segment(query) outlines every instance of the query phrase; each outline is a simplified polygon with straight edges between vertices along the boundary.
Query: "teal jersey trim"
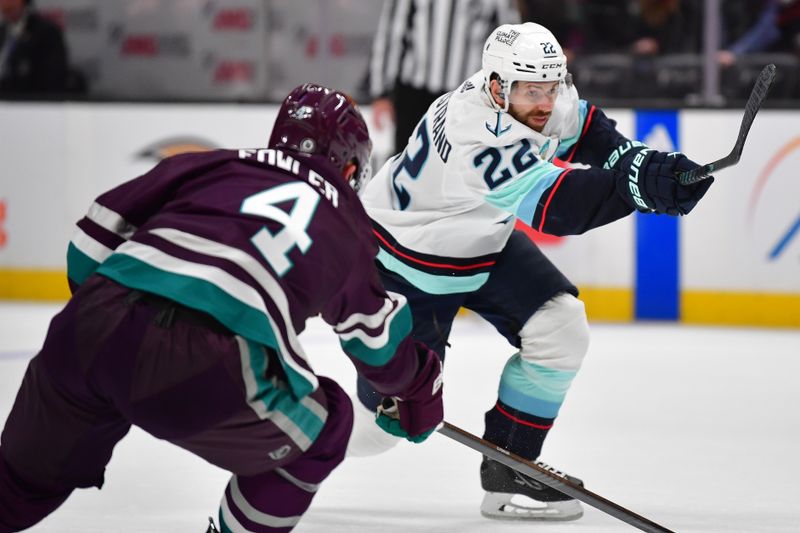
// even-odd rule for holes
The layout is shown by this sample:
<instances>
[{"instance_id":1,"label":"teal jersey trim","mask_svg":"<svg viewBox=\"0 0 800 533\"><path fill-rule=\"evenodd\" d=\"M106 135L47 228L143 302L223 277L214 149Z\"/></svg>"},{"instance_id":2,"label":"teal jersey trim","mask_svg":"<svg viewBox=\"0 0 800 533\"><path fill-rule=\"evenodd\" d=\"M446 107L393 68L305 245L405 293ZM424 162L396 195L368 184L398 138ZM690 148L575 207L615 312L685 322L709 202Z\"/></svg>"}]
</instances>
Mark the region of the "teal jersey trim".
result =
<instances>
[{"instance_id":1,"label":"teal jersey trim","mask_svg":"<svg viewBox=\"0 0 800 533\"><path fill-rule=\"evenodd\" d=\"M408 266L380 248L377 257L378 261L387 269L398 274L421 290L430 294L450 294L475 291L486 283L489 273L482 273L469 276L441 276L425 273Z\"/></svg>"},{"instance_id":2,"label":"teal jersey trim","mask_svg":"<svg viewBox=\"0 0 800 533\"><path fill-rule=\"evenodd\" d=\"M70 243L67 252L67 277L79 285L95 272L100 264L92 259L87 255L82 252L72 243Z\"/></svg>"},{"instance_id":3,"label":"teal jersey trim","mask_svg":"<svg viewBox=\"0 0 800 533\"><path fill-rule=\"evenodd\" d=\"M283 360L278 343L267 316L262 312L243 303L216 286L202 279L164 271L140 260L124 254L113 254L98 268L97 272L125 286L153 293L173 300L187 306L210 314L231 330L245 338L275 349L279 355L292 390L297 397L305 396L314 390L313 385L293 369Z\"/></svg>"},{"instance_id":4,"label":"teal jersey trim","mask_svg":"<svg viewBox=\"0 0 800 533\"><path fill-rule=\"evenodd\" d=\"M342 348L347 352L366 364L375 367L382 366L386 364L394 355L400 342L411 332L412 326L412 318L410 310L407 304L404 304L402 308L398 310L394 317L388 325L389 329L386 342L382 345L378 347L370 347L363 341L356 337L344 341L340 341Z\"/></svg>"},{"instance_id":5,"label":"teal jersey trim","mask_svg":"<svg viewBox=\"0 0 800 533\"><path fill-rule=\"evenodd\" d=\"M521 174L505 186L489 193L485 198L488 203L530 224L532 220L540 199L545 190L552 186L564 170L548 162L540 161L530 169Z\"/></svg>"},{"instance_id":6,"label":"teal jersey trim","mask_svg":"<svg viewBox=\"0 0 800 533\"><path fill-rule=\"evenodd\" d=\"M545 418L555 418L570 386L577 372L557 370L524 361L520 354L516 354L507 362L501 377L499 396L502 402L514 408L533 415Z\"/></svg>"},{"instance_id":7,"label":"teal jersey trim","mask_svg":"<svg viewBox=\"0 0 800 533\"><path fill-rule=\"evenodd\" d=\"M555 156L560 158L568 153L580 138L583 131L588 114L589 109L589 105L587 101L581 99L579 102L579 123L577 133L573 136L566 139L562 139L558 149L557 150Z\"/></svg>"},{"instance_id":8,"label":"teal jersey trim","mask_svg":"<svg viewBox=\"0 0 800 533\"><path fill-rule=\"evenodd\" d=\"M293 422L312 443L319 436L325 422L309 409L297 401L288 390L282 390L276 387L265 378L267 367L267 360L258 344L248 340L248 344L250 360L250 365L256 385L256 393L249 401L260 401L269 412L279 412Z\"/></svg>"}]
</instances>

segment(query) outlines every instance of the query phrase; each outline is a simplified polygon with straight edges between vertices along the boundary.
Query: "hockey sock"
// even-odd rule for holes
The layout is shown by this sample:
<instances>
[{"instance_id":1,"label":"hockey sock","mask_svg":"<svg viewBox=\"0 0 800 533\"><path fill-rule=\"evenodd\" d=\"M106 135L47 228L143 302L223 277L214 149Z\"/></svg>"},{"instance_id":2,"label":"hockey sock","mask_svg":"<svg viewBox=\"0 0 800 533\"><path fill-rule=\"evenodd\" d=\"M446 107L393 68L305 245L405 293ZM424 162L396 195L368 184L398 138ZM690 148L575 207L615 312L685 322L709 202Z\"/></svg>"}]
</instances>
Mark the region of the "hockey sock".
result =
<instances>
[{"instance_id":1,"label":"hockey sock","mask_svg":"<svg viewBox=\"0 0 800 533\"><path fill-rule=\"evenodd\" d=\"M485 425L486 429L483 438L516 454L527 459L534 460L540 455L544 440L555 419L538 417L515 409L498 400L495 406L485 414Z\"/></svg>"}]
</instances>

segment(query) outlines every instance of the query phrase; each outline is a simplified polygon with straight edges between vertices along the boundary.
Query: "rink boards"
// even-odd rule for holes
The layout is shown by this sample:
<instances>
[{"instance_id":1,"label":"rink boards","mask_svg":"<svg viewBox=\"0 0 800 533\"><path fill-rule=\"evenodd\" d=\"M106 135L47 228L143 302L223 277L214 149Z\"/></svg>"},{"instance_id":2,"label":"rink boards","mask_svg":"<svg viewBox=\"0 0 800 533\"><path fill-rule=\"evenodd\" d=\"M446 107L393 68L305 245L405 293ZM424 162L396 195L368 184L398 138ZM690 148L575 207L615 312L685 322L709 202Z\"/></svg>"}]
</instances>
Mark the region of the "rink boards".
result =
<instances>
[{"instance_id":1,"label":"rink boards","mask_svg":"<svg viewBox=\"0 0 800 533\"><path fill-rule=\"evenodd\" d=\"M547 255L580 287L591 319L622 321L637 319L680 320L693 323L756 325L800 327L800 182L792 171L800 164L800 111L764 110L757 117L739 165L722 172L708 194L690 216L678 219L662 216L636 215L580 236L540 241ZM191 149L264 146L276 111L275 106L258 105L27 103L0 103L0 121L4 131L0 152L0 299L60 300L68 297L64 260L72 229L96 195L151 168L163 156ZM681 149L701 164L727 155L735 141L742 112L734 110L649 111L608 109L622 133L639 138L659 150ZM387 131L373 133L378 160L385 159L390 136Z\"/></svg>"}]
</instances>

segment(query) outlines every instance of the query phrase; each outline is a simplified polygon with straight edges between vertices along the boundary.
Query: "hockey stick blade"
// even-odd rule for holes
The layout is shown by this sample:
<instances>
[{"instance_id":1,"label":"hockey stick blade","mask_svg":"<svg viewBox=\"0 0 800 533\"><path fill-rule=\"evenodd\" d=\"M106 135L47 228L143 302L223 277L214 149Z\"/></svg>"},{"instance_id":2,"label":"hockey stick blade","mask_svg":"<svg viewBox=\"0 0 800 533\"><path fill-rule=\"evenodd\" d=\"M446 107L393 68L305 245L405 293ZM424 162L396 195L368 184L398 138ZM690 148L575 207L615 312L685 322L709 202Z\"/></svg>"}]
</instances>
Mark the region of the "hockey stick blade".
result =
<instances>
[{"instance_id":1,"label":"hockey stick blade","mask_svg":"<svg viewBox=\"0 0 800 533\"><path fill-rule=\"evenodd\" d=\"M544 484L616 518L642 531L657 533L675 533L670 530L592 492L568 480L563 474L552 468L548 469L501 448L485 440L455 426L445 421L438 432L480 453Z\"/></svg>"},{"instance_id":2,"label":"hockey stick blade","mask_svg":"<svg viewBox=\"0 0 800 533\"><path fill-rule=\"evenodd\" d=\"M752 90L746 105L737 140L730 154L721 159L694 169L677 173L677 179L681 185L689 185L707 178L714 172L737 164L743 151L745 141L756 115L760 108L775 77L776 69L775 64L769 64L763 68Z\"/></svg>"}]
</instances>

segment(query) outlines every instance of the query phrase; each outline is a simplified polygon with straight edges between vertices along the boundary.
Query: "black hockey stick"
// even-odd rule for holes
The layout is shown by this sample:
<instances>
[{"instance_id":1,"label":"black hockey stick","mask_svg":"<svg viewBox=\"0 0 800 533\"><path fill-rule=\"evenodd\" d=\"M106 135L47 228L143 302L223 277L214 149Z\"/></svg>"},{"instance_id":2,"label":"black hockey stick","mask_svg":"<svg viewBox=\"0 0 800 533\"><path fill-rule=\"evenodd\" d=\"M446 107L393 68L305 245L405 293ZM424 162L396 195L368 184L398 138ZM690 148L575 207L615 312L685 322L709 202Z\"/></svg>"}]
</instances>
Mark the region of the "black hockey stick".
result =
<instances>
[{"instance_id":1,"label":"black hockey stick","mask_svg":"<svg viewBox=\"0 0 800 533\"><path fill-rule=\"evenodd\" d=\"M752 90L746 105L737 140L730 154L721 159L694 169L677 173L677 179L681 185L689 185L707 178L714 172L734 165L738 163L742 154L746 138L756 115L760 108L775 77L776 69L775 64L768 64L761 72Z\"/></svg>"},{"instance_id":2,"label":"black hockey stick","mask_svg":"<svg viewBox=\"0 0 800 533\"><path fill-rule=\"evenodd\" d=\"M649 520L570 481L561 473L549 466L527 460L457 427L447 422L443 422L443 426L437 430L444 435L480 453L567 495L583 502L628 524L643 531L657 533L673 533L672 531Z\"/></svg>"}]
</instances>

